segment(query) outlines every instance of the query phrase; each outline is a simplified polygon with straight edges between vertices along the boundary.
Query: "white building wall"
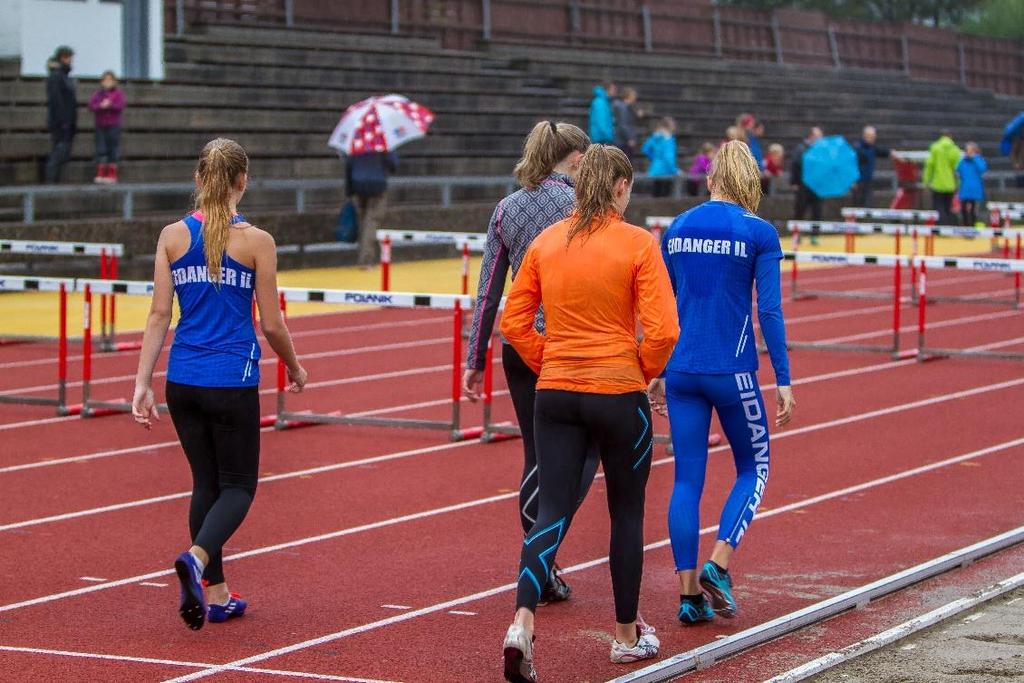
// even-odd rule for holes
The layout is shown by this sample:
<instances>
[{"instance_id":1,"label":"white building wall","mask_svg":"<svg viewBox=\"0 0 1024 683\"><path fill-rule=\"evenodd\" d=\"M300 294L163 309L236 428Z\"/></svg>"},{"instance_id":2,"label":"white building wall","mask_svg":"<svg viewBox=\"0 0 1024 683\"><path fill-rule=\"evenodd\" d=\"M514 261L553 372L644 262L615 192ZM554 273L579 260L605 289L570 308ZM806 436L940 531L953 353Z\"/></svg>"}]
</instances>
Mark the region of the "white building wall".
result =
<instances>
[{"instance_id":1,"label":"white building wall","mask_svg":"<svg viewBox=\"0 0 1024 683\"><path fill-rule=\"evenodd\" d=\"M0 0L0 22L0 57L18 57L21 53L21 34L20 30L21 20L21 7L23 0Z\"/></svg>"},{"instance_id":2,"label":"white building wall","mask_svg":"<svg viewBox=\"0 0 1024 683\"><path fill-rule=\"evenodd\" d=\"M155 80L161 80L165 77L164 64L164 7L163 0L149 0L149 78Z\"/></svg>"},{"instance_id":3,"label":"white building wall","mask_svg":"<svg viewBox=\"0 0 1024 683\"><path fill-rule=\"evenodd\" d=\"M122 9L121 4L96 0L22 0L21 13L21 43L22 74L29 76L46 76L46 62L57 46L68 45L75 51L74 74L81 77L96 77L109 69L119 74L123 71L122 44Z\"/></svg>"}]
</instances>

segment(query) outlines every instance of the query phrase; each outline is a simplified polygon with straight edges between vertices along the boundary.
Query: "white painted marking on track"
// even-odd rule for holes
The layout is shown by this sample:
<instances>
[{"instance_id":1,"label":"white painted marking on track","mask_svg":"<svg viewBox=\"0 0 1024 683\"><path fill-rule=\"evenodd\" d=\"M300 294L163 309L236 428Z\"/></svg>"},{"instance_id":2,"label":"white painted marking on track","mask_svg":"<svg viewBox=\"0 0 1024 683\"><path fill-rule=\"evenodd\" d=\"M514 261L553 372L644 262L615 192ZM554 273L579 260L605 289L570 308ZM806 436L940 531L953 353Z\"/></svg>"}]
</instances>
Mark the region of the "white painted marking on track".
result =
<instances>
[{"instance_id":1,"label":"white painted marking on track","mask_svg":"<svg viewBox=\"0 0 1024 683\"><path fill-rule=\"evenodd\" d=\"M507 584L392 617L349 628L237 660L223 666L245 666L321 645L450 609L515 590L517 584ZM790 511L848 495L945 467L951 464L1024 445L1024 437L1016 439L926 465L840 489L759 513L759 518L776 516ZM207 677L227 670L218 666L169 680L165 683L182 683ZM562 574L569 574L606 564L608 560L606 556L564 568ZM645 551L668 547L670 539L664 539L643 547ZM700 534L707 535L717 531L717 526L701 529Z\"/></svg>"},{"instance_id":2,"label":"white painted marking on track","mask_svg":"<svg viewBox=\"0 0 1024 683\"><path fill-rule=\"evenodd\" d=\"M163 583L143 581L139 585L143 586L152 587L156 587L161 588L169 586L167 583Z\"/></svg>"},{"instance_id":3,"label":"white painted marking on track","mask_svg":"<svg viewBox=\"0 0 1024 683\"><path fill-rule=\"evenodd\" d=\"M0 645L0 651L28 654L33 654L63 657L125 662L191 668L206 668L218 665L207 663L98 653ZM295 671L272 669L245 667L233 667L224 670L297 678L333 681L340 681L350 683L396 683L389 681Z\"/></svg>"},{"instance_id":4,"label":"white painted marking on track","mask_svg":"<svg viewBox=\"0 0 1024 683\"><path fill-rule=\"evenodd\" d=\"M1013 387L1024 384L1024 378L982 386L854 415L838 419L779 432L774 435L775 440L813 431L852 423L877 417ZM445 444L328 465L262 477L257 481L261 483L277 481L405 458L415 455L471 445L476 442L466 441L453 444ZM189 490L182 492L43 517L0 525L0 532L48 523L64 521L109 512L186 498L192 494ZM793 384L807 383L837 376L837 372L810 378ZM878 369L917 362L909 360L878 364ZM867 372L864 368L850 371L840 371L838 376ZM726 444L710 449L711 453L726 450L730 447ZM674 462L672 458L655 461L654 465ZM763 389L770 389L775 385L766 385Z\"/></svg>"},{"instance_id":5,"label":"white painted marking on track","mask_svg":"<svg viewBox=\"0 0 1024 683\"><path fill-rule=\"evenodd\" d=\"M107 581L107 579L100 577L82 576L79 580L90 582L103 582Z\"/></svg>"},{"instance_id":6,"label":"white painted marking on track","mask_svg":"<svg viewBox=\"0 0 1024 683\"><path fill-rule=\"evenodd\" d=\"M78 416L61 416L55 417L37 419L19 422L0 424L0 431L52 424L64 422L77 419L82 419Z\"/></svg>"},{"instance_id":7,"label":"white painted marking on track","mask_svg":"<svg viewBox=\"0 0 1024 683\"><path fill-rule=\"evenodd\" d=\"M1005 604L1007 605L1011 605L1016 603L1024 598L1018 597L1007 601Z\"/></svg>"},{"instance_id":8,"label":"white painted marking on track","mask_svg":"<svg viewBox=\"0 0 1024 683\"><path fill-rule=\"evenodd\" d=\"M401 611L412 609L412 606L405 605L389 604L382 604L381 607L386 609L403 610Z\"/></svg>"},{"instance_id":9,"label":"white painted marking on track","mask_svg":"<svg viewBox=\"0 0 1024 683\"><path fill-rule=\"evenodd\" d=\"M459 610L451 610L447 613L454 615L465 616L475 616L479 613L476 612Z\"/></svg>"},{"instance_id":10,"label":"white painted marking on track","mask_svg":"<svg viewBox=\"0 0 1024 683\"><path fill-rule=\"evenodd\" d=\"M965 624L974 622L980 619L986 615L981 612L975 614L967 616L962 620Z\"/></svg>"}]
</instances>

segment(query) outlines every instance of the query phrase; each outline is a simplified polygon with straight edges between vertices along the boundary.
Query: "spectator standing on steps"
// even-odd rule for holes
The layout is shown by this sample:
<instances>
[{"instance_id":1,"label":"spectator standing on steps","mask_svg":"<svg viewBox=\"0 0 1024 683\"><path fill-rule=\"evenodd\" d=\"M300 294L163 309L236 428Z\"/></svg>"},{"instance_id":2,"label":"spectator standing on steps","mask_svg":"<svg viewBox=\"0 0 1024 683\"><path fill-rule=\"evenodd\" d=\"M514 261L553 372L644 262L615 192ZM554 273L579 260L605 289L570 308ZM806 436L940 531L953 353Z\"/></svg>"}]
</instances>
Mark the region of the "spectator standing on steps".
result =
<instances>
[{"instance_id":1,"label":"spectator standing on steps","mask_svg":"<svg viewBox=\"0 0 1024 683\"><path fill-rule=\"evenodd\" d=\"M855 145L858 161L858 166L860 177L854 191L854 205L860 207L872 207L873 181L877 158L890 158L891 152L888 148L877 145L877 130L872 126L864 126L861 138Z\"/></svg>"},{"instance_id":2,"label":"spectator standing on steps","mask_svg":"<svg viewBox=\"0 0 1024 683\"><path fill-rule=\"evenodd\" d=\"M377 259L376 231L378 222L377 217L384 205L388 176L397 169L398 157L394 152L370 152L346 157L346 192L354 201L359 229L359 242L358 265L363 266L373 265Z\"/></svg>"},{"instance_id":3,"label":"spectator standing on steps","mask_svg":"<svg viewBox=\"0 0 1024 683\"><path fill-rule=\"evenodd\" d=\"M613 100L613 114L615 130L615 146L622 150L631 160L637 155L639 136L639 123L643 113L637 106L638 95L634 88L624 88L623 97Z\"/></svg>"},{"instance_id":4,"label":"spectator standing on steps","mask_svg":"<svg viewBox=\"0 0 1024 683\"><path fill-rule=\"evenodd\" d=\"M956 167L956 172L959 179L959 196L961 208L961 218L963 226L974 226L977 221L978 205L985 200L983 176L988 169L987 162L981 155L979 146L974 142L968 142L965 147L965 154Z\"/></svg>"},{"instance_id":5,"label":"spectator standing on steps","mask_svg":"<svg viewBox=\"0 0 1024 683\"><path fill-rule=\"evenodd\" d=\"M54 184L60 180L63 168L69 159L74 137L77 131L77 101L75 80L70 76L74 52L69 46L59 46L48 64L50 68L46 83L47 105L47 124L51 141L51 150L47 159L45 171L45 182Z\"/></svg>"},{"instance_id":6,"label":"spectator standing on steps","mask_svg":"<svg viewBox=\"0 0 1024 683\"><path fill-rule=\"evenodd\" d=\"M932 208L939 212L940 224L952 224L955 220L952 210L952 202L957 186L956 169L962 155L949 130L943 130L937 140L930 146L929 155L924 165L923 182L932 194Z\"/></svg>"},{"instance_id":7,"label":"spectator standing on steps","mask_svg":"<svg viewBox=\"0 0 1024 683\"><path fill-rule=\"evenodd\" d=\"M806 138L794 149L790 170L790 181L795 194L794 216L795 220L802 220L809 209L813 221L822 221L822 200L811 189L805 186L802 179L803 163L803 155L812 145L823 137L823 131L821 127L815 126L810 129ZM816 237L812 237L812 243L816 243Z\"/></svg>"},{"instance_id":8,"label":"spectator standing on steps","mask_svg":"<svg viewBox=\"0 0 1024 683\"><path fill-rule=\"evenodd\" d=\"M593 143L606 144L613 144L615 140L615 124L613 108L613 101L617 92L615 84L609 81L600 86L595 86L593 90L593 98L590 104L589 115L589 136Z\"/></svg>"},{"instance_id":9,"label":"spectator standing on steps","mask_svg":"<svg viewBox=\"0 0 1024 683\"><path fill-rule=\"evenodd\" d=\"M653 197L671 197L674 178L680 174L677 161L677 145L675 136L676 122L670 117L665 117L659 121L658 127L645 141L642 148L643 154L647 156L650 162L648 168L648 175L654 179L653 190Z\"/></svg>"},{"instance_id":10,"label":"spectator standing on steps","mask_svg":"<svg viewBox=\"0 0 1024 683\"><path fill-rule=\"evenodd\" d=\"M95 153L96 173L94 183L116 183L118 179L118 168L122 119L122 113L125 106L125 97L113 72L105 71L101 79L101 87L90 97L89 108L95 115Z\"/></svg>"}]
</instances>

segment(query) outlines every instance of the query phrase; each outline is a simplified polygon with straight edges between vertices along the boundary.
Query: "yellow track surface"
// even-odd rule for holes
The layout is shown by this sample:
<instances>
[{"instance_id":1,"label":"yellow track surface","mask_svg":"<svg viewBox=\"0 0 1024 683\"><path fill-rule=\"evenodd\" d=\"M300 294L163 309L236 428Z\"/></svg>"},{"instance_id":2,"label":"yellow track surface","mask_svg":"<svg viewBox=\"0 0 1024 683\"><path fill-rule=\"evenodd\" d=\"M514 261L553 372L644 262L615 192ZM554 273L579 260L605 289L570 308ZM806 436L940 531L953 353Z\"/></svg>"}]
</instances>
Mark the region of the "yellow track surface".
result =
<instances>
[{"instance_id":1,"label":"yellow track surface","mask_svg":"<svg viewBox=\"0 0 1024 683\"><path fill-rule=\"evenodd\" d=\"M56 293L7 293L0 295L0 336L35 336L56 337L58 333ZM393 264L391 268L391 291L431 293L458 293L461 288L461 259L454 258ZM279 273L280 286L325 289L380 290L380 268L337 267L289 271ZM119 296L117 300L117 331L122 332L139 331L143 329L150 301L147 297ZM989 239L935 238L936 255L989 254L990 248ZM893 254L894 240L889 235L857 236L856 251L860 253ZM70 337L79 337L82 331L83 307L81 295L69 296L68 328ZM351 309L356 307L310 303L289 303L288 316L296 316ZM839 252L844 250L844 236L839 235L820 236L818 246L811 246L805 235L800 250ZM480 257L472 257L470 267L470 292L475 293L480 264ZM98 334L100 317L98 296L93 315L94 334ZM910 254L910 239L903 238L901 253ZM783 238L783 250L789 250L791 246L787 238ZM923 252L923 238L919 244Z\"/></svg>"}]
</instances>

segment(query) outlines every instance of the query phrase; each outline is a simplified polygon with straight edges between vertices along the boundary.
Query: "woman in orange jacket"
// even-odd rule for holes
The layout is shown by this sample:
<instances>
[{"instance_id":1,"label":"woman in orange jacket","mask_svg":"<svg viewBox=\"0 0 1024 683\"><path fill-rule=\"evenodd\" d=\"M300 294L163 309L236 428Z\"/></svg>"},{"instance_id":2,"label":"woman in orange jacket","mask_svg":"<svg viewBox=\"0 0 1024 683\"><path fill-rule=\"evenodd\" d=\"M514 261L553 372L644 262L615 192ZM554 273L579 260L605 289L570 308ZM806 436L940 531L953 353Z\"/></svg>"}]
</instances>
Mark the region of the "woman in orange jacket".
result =
<instances>
[{"instance_id":1,"label":"woman in orange jacket","mask_svg":"<svg viewBox=\"0 0 1024 683\"><path fill-rule=\"evenodd\" d=\"M610 562L617 624L610 654L612 662L629 663L657 656L659 643L652 630L636 625L643 559L644 492L650 469L653 434L646 384L664 369L680 332L671 286L656 240L645 230L625 223L622 217L630 199L634 171L624 153L608 145L592 145L580 160L576 188L577 210L568 218L547 228L532 243L510 291L500 331L538 376L535 412L535 433L540 484L538 520L523 544L519 571L515 622L509 627L504 643L505 678L516 683L536 682L532 648L535 609L544 583L574 513L589 442L598 444L606 478L611 526ZM534 330L534 314L542 303L546 318L546 335ZM636 323L639 318L645 332L642 341L637 340Z\"/></svg>"}]
</instances>

